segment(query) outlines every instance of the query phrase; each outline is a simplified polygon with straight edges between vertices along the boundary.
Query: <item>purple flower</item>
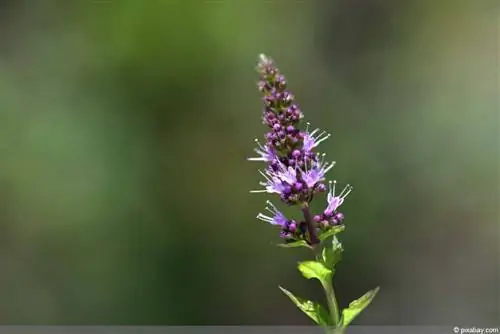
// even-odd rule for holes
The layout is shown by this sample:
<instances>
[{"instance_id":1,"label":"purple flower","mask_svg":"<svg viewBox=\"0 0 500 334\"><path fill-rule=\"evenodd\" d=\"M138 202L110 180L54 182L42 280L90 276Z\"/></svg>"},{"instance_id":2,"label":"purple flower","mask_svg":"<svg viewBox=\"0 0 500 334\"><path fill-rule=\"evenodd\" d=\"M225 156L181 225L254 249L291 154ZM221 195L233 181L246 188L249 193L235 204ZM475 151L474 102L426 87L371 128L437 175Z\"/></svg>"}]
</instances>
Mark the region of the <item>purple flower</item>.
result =
<instances>
[{"instance_id":1,"label":"purple flower","mask_svg":"<svg viewBox=\"0 0 500 334\"><path fill-rule=\"evenodd\" d=\"M272 214L272 217L267 216L261 213L258 214L256 218L265 222L272 224L272 225L285 226L288 221L286 217L269 201L267 201L267 206L264 208Z\"/></svg>"},{"instance_id":2,"label":"purple flower","mask_svg":"<svg viewBox=\"0 0 500 334\"><path fill-rule=\"evenodd\" d=\"M271 193L275 193L281 195L288 192L291 186L282 181L279 175L270 170L263 172L260 169L259 172L266 180L266 182L259 182L260 185L264 186L264 189L256 190L251 190L250 193L260 193L264 192Z\"/></svg>"},{"instance_id":3,"label":"purple flower","mask_svg":"<svg viewBox=\"0 0 500 334\"><path fill-rule=\"evenodd\" d=\"M280 233L280 237L288 241L292 241L296 238L300 238L304 233L303 229L300 228L300 226L304 226L304 221L298 224L293 220L288 220L270 201L266 201L267 205L265 209L271 213L271 217L261 213L259 213L256 218L260 220L268 223L272 225L279 226L281 229Z\"/></svg>"},{"instance_id":4,"label":"purple flower","mask_svg":"<svg viewBox=\"0 0 500 334\"><path fill-rule=\"evenodd\" d=\"M315 148L322 142L327 139L332 135L323 131L319 133L317 133L321 130L317 129L316 129L311 132L309 132L309 127L310 123L307 123L306 131L304 135L304 139L303 150L308 151L310 151Z\"/></svg>"},{"instance_id":5,"label":"purple flower","mask_svg":"<svg viewBox=\"0 0 500 334\"><path fill-rule=\"evenodd\" d=\"M327 196L327 203L328 203L327 207L324 212L325 216L331 216L338 208L343 202L344 200L347 196L352 190L352 186L348 185L341 191L339 195L335 195L335 191L336 181L330 181L329 184L330 187Z\"/></svg>"},{"instance_id":6,"label":"purple flower","mask_svg":"<svg viewBox=\"0 0 500 334\"><path fill-rule=\"evenodd\" d=\"M269 163L277 159L277 156L273 149L268 145L262 145L257 138L255 141L258 146L259 147L253 150L261 157L258 157L248 158L249 161L263 161Z\"/></svg>"},{"instance_id":7,"label":"purple flower","mask_svg":"<svg viewBox=\"0 0 500 334\"><path fill-rule=\"evenodd\" d=\"M294 185L297 181L297 167L288 166L288 167L283 164L282 162L278 162L277 172L271 172L274 176L278 178L284 182L290 185Z\"/></svg>"},{"instance_id":8,"label":"purple flower","mask_svg":"<svg viewBox=\"0 0 500 334\"><path fill-rule=\"evenodd\" d=\"M323 159L319 162L312 164L312 168L308 169L306 167L302 174L302 178L308 187L312 189L320 182L325 180L325 175L330 169L334 167L335 162L325 162L324 160L325 154L322 154Z\"/></svg>"},{"instance_id":9,"label":"purple flower","mask_svg":"<svg viewBox=\"0 0 500 334\"><path fill-rule=\"evenodd\" d=\"M288 166L288 167L278 160L272 166L275 168L270 168L263 172L259 169L259 173L265 178L266 182L260 182L264 189L250 191L253 193L265 192L273 194L274 193L280 195L281 199L288 204L296 204L301 198L300 194L303 187L302 182L298 177L298 172L297 167Z\"/></svg>"}]
</instances>

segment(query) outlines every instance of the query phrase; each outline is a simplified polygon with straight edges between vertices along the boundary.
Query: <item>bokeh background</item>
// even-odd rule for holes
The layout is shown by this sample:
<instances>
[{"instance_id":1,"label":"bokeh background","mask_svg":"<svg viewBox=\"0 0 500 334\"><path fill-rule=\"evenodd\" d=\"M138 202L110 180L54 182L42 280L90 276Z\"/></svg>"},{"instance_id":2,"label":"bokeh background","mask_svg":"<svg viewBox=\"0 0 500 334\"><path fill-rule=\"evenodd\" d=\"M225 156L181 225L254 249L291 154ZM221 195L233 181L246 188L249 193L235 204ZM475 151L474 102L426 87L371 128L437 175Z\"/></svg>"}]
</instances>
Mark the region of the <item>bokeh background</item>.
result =
<instances>
[{"instance_id":1,"label":"bokeh background","mask_svg":"<svg viewBox=\"0 0 500 334\"><path fill-rule=\"evenodd\" d=\"M269 197L247 193L259 186L258 164L244 160L253 154L254 138L264 135L254 67L261 51L273 57L286 76L308 120L334 134L321 148L338 163L329 177L356 186L344 207L347 229L341 237L346 251L335 281L342 306L380 284L382 292L355 323L377 325L473 325L481 327L500 323L499 256L499 226L498 5L497 1L367 0L297 1L200 1L152 0L92 1L1 1L0 5L0 324L302 325L310 323L277 288L280 284L303 297L322 299L320 284L303 279L295 267L296 261L310 257L306 250L276 249L277 231L254 218Z\"/></svg>"}]
</instances>

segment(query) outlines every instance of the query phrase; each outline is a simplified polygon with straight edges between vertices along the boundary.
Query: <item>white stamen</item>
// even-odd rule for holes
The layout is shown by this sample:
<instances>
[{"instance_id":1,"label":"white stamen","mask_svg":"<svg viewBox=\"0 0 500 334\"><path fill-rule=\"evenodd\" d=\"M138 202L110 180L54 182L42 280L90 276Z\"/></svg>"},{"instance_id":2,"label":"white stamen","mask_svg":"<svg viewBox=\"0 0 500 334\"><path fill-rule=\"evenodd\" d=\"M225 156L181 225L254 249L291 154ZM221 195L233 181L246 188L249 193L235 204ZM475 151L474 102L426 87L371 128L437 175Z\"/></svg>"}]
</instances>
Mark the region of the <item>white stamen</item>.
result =
<instances>
[{"instance_id":1,"label":"white stamen","mask_svg":"<svg viewBox=\"0 0 500 334\"><path fill-rule=\"evenodd\" d=\"M264 208L275 216L279 214L280 213L278 209L269 201L266 202L268 206L267 206Z\"/></svg>"},{"instance_id":2,"label":"white stamen","mask_svg":"<svg viewBox=\"0 0 500 334\"><path fill-rule=\"evenodd\" d=\"M325 160L326 154L324 153L322 154L321 155L321 159L319 162L319 168L322 169L324 175L325 174L335 165L335 162L325 162Z\"/></svg>"},{"instance_id":3,"label":"white stamen","mask_svg":"<svg viewBox=\"0 0 500 334\"><path fill-rule=\"evenodd\" d=\"M324 166L322 166L323 170L324 175L325 174L331 169L335 166L335 162L330 162L332 163L329 163Z\"/></svg>"},{"instance_id":4,"label":"white stamen","mask_svg":"<svg viewBox=\"0 0 500 334\"><path fill-rule=\"evenodd\" d=\"M327 139L332 135L328 133L324 131L323 131L315 137L314 138L314 134L320 129L317 129L310 134L310 135L313 140L314 140L315 144L315 146L319 145L322 142Z\"/></svg>"},{"instance_id":5,"label":"white stamen","mask_svg":"<svg viewBox=\"0 0 500 334\"><path fill-rule=\"evenodd\" d=\"M271 181L271 178L263 172L260 170L257 171L265 178L268 183L272 182Z\"/></svg>"},{"instance_id":6,"label":"white stamen","mask_svg":"<svg viewBox=\"0 0 500 334\"><path fill-rule=\"evenodd\" d=\"M255 141L259 148L263 150L265 150L265 148L256 137Z\"/></svg>"},{"instance_id":7,"label":"white stamen","mask_svg":"<svg viewBox=\"0 0 500 334\"><path fill-rule=\"evenodd\" d=\"M320 143L325 140L331 136L331 134L326 132L327 131L322 131L321 133L317 134L320 130L318 128L309 133L310 138L314 141L316 145Z\"/></svg>"},{"instance_id":8,"label":"white stamen","mask_svg":"<svg viewBox=\"0 0 500 334\"><path fill-rule=\"evenodd\" d=\"M329 196L331 196L332 197L330 198L337 197L343 200L344 199L346 198L349 193L353 190L353 188L350 184L346 185L340 193L339 195L335 196L336 185L337 181L335 179L332 183L332 181L329 181ZM333 187L332 185L333 183Z\"/></svg>"},{"instance_id":9,"label":"white stamen","mask_svg":"<svg viewBox=\"0 0 500 334\"><path fill-rule=\"evenodd\" d=\"M320 130L318 128L309 133L309 135L313 140L314 138L314 136L317 132L318 131Z\"/></svg>"},{"instance_id":10,"label":"white stamen","mask_svg":"<svg viewBox=\"0 0 500 334\"><path fill-rule=\"evenodd\" d=\"M247 158L248 161L266 161L266 159L262 157L254 157L250 158Z\"/></svg>"},{"instance_id":11,"label":"white stamen","mask_svg":"<svg viewBox=\"0 0 500 334\"><path fill-rule=\"evenodd\" d=\"M331 179L329 182L329 194L331 194L331 196L334 196L335 192L335 187L337 182L335 179L332 183Z\"/></svg>"},{"instance_id":12,"label":"white stamen","mask_svg":"<svg viewBox=\"0 0 500 334\"><path fill-rule=\"evenodd\" d=\"M343 199L347 197L347 196L353 189L353 187L352 186L348 184L341 192L339 195L339 197Z\"/></svg>"},{"instance_id":13,"label":"white stamen","mask_svg":"<svg viewBox=\"0 0 500 334\"><path fill-rule=\"evenodd\" d=\"M272 218L265 215L261 213L260 213L255 217L258 219L268 223L272 223L273 221L273 219Z\"/></svg>"},{"instance_id":14,"label":"white stamen","mask_svg":"<svg viewBox=\"0 0 500 334\"><path fill-rule=\"evenodd\" d=\"M251 193L263 193L268 191L265 189L261 190L254 190L248 191Z\"/></svg>"},{"instance_id":15,"label":"white stamen","mask_svg":"<svg viewBox=\"0 0 500 334\"><path fill-rule=\"evenodd\" d=\"M326 158L326 153L322 153L321 156L320 165L323 165L324 164L325 156Z\"/></svg>"}]
</instances>

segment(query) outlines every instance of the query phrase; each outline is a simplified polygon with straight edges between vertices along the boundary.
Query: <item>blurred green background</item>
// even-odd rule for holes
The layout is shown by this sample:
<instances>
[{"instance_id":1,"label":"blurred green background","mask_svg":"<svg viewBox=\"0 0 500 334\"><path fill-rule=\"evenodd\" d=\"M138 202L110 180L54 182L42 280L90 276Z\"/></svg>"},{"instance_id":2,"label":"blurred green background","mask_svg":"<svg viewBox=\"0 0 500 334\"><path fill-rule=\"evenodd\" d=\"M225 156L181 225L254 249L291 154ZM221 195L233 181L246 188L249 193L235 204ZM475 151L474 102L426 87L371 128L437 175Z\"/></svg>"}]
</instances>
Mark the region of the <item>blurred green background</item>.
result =
<instances>
[{"instance_id":1,"label":"blurred green background","mask_svg":"<svg viewBox=\"0 0 500 334\"><path fill-rule=\"evenodd\" d=\"M310 323L276 287L282 285L301 296L322 299L319 283L304 280L295 268L296 261L308 258L308 251L276 249L277 231L254 218L269 197L247 193L259 186L258 164L244 160L253 154L254 138L264 135L255 68L258 53L268 53L286 76L308 121L334 134L321 148L338 163L329 176L356 187L343 209L348 230L341 236L346 252L335 281L342 306L377 285L383 288L373 304L357 319L356 324L425 325L498 324L500 319L498 192L499 188L498 147L498 1L371 0L293 1L196 1L154 0L90 1L9 1L0 2L0 324L52 324L289 325Z\"/></svg>"}]
</instances>

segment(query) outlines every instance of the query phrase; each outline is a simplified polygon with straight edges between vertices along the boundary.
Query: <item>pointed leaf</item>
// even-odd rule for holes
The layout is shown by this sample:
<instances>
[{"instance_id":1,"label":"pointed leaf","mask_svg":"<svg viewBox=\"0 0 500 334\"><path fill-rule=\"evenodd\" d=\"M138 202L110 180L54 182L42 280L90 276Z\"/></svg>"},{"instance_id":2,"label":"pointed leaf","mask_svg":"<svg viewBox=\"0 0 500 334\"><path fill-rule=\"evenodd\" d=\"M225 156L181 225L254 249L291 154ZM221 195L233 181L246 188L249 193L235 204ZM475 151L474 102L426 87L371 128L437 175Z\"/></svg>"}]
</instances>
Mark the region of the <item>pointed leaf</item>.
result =
<instances>
[{"instance_id":1,"label":"pointed leaf","mask_svg":"<svg viewBox=\"0 0 500 334\"><path fill-rule=\"evenodd\" d=\"M280 286L281 291L289 297L296 306L313 320L317 324L326 326L331 325L330 322L328 313L326 309L321 305L317 303L307 300L294 296L291 292L285 289Z\"/></svg>"},{"instance_id":2,"label":"pointed leaf","mask_svg":"<svg viewBox=\"0 0 500 334\"><path fill-rule=\"evenodd\" d=\"M325 266L322 262L316 261L305 261L303 262L299 262L298 267L304 277L308 279L315 278L319 280L323 283L324 282L329 282L332 278L333 272Z\"/></svg>"},{"instance_id":3,"label":"pointed leaf","mask_svg":"<svg viewBox=\"0 0 500 334\"><path fill-rule=\"evenodd\" d=\"M277 244L278 247L287 248L291 248L304 247L311 248L311 246L304 240L298 240L300 241L296 241L288 243Z\"/></svg>"},{"instance_id":4,"label":"pointed leaf","mask_svg":"<svg viewBox=\"0 0 500 334\"><path fill-rule=\"evenodd\" d=\"M324 241L325 240L331 236L335 235L345 230L345 225L337 225L335 226L334 226L330 229L324 232L320 233L318 237L320 241Z\"/></svg>"},{"instance_id":5,"label":"pointed leaf","mask_svg":"<svg viewBox=\"0 0 500 334\"><path fill-rule=\"evenodd\" d=\"M351 302L348 308L342 311L342 324L344 328L349 325L359 313L363 311L372 301L375 296L378 292L380 288L378 287L372 290L371 290L358 299Z\"/></svg>"},{"instance_id":6,"label":"pointed leaf","mask_svg":"<svg viewBox=\"0 0 500 334\"><path fill-rule=\"evenodd\" d=\"M341 256L343 251L342 245L334 235L332 242L332 246L330 247L325 247L322 252L322 259L326 267L327 267L333 271L335 270L335 265L341 260Z\"/></svg>"}]
</instances>

